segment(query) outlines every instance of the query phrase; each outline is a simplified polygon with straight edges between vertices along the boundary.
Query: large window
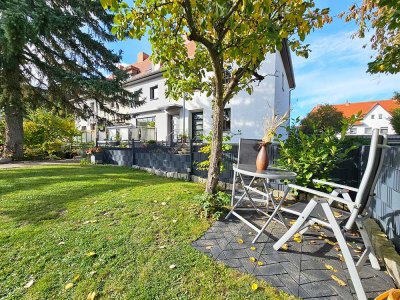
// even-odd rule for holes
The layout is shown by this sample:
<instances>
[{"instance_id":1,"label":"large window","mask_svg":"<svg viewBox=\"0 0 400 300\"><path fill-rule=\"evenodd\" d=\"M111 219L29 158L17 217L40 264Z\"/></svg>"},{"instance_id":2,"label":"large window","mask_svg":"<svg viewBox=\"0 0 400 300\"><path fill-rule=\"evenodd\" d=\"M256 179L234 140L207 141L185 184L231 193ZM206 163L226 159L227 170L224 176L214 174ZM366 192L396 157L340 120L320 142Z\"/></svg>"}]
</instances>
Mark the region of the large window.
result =
<instances>
[{"instance_id":1,"label":"large window","mask_svg":"<svg viewBox=\"0 0 400 300\"><path fill-rule=\"evenodd\" d=\"M383 117L382 113L381 115L380 113L378 116L379 119L382 119Z\"/></svg>"},{"instance_id":2,"label":"large window","mask_svg":"<svg viewBox=\"0 0 400 300\"><path fill-rule=\"evenodd\" d=\"M381 127L380 129L380 133L383 134L388 134L388 127Z\"/></svg>"},{"instance_id":3,"label":"large window","mask_svg":"<svg viewBox=\"0 0 400 300\"><path fill-rule=\"evenodd\" d=\"M201 112L195 112L193 113L192 114L192 138L197 141L201 141L201 137L203 134L203 113Z\"/></svg>"},{"instance_id":4,"label":"large window","mask_svg":"<svg viewBox=\"0 0 400 300\"><path fill-rule=\"evenodd\" d=\"M224 116L223 127L223 131L230 131L231 129L231 109L229 108L225 109L224 110Z\"/></svg>"},{"instance_id":5,"label":"large window","mask_svg":"<svg viewBox=\"0 0 400 300\"><path fill-rule=\"evenodd\" d=\"M154 128L155 126L155 117L153 116L154 117L150 117L138 118L136 120L136 126L139 128Z\"/></svg>"},{"instance_id":6,"label":"large window","mask_svg":"<svg viewBox=\"0 0 400 300\"><path fill-rule=\"evenodd\" d=\"M357 134L357 128L353 127L351 127L349 131L350 134Z\"/></svg>"},{"instance_id":7,"label":"large window","mask_svg":"<svg viewBox=\"0 0 400 300\"><path fill-rule=\"evenodd\" d=\"M150 99L153 100L158 99L159 97L158 89L158 85L151 87L150 90Z\"/></svg>"},{"instance_id":8,"label":"large window","mask_svg":"<svg viewBox=\"0 0 400 300\"><path fill-rule=\"evenodd\" d=\"M375 115L373 113L371 116L371 119L375 119Z\"/></svg>"},{"instance_id":9,"label":"large window","mask_svg":"<svg viewBox=\"0 0 400 300\"><path fill-rule=\"evenodd\" d=\"M372 128L368 127L367 127L365 128L364 129L364 133L367 134L372 134Z\"/></svg>"}]
</instances>

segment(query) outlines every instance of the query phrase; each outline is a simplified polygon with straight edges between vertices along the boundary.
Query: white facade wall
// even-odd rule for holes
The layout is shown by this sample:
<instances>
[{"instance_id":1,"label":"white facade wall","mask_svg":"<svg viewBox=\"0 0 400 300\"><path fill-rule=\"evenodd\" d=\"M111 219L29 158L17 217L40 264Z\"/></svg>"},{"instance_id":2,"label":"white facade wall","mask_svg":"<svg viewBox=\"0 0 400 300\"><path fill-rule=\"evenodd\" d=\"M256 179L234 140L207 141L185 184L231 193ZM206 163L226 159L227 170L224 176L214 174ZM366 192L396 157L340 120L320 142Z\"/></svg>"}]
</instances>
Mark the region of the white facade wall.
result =
<instances>
[{"instance_id":1,"label":"white facade wall","mask_svg":"<svg viewBox=\"0 0 400 300\"><path fill-rule=\"evenodd\" d=\"M378 104L367 114L364 117L360 125L354 125L352 131L348 133L351 135L366 135L371 134L368 130L376 128L380 129L381 133L386 133L390 135L396 134L393 128L390 123L391 114L388 112ZM387 133L386 131L387 128Z\"/></svg>"},{"instance_id":2,"label":"white facade wall","mask_svg":"<svg viewBox=\"0 0 400 300\"><path fill-rule=\"evenodd\" d=\"M231 109L231 133L237 134L240 130L241 134L234 136L231 142L237 143L240 138L248 138L261 139L263 135L264 118L277 114L282 115L290 110L290 89L280 53L276 54L268 54L265 61L261 65L260 69L258 73L262 75L267 75L263 81L253 84L253 92L250 96L246 91L240 91L225 107ZM179 115L179 119L174 130L180 134L185 134L192 138L192 114L196 112L203 112L203 134L207 135L210 132L212 124L212 111L211 102L212 98L196 92L192 99L185 101L181 99L177 101L171 100L165 98L165 80L160 72L155 74L126 83L125 88L132 92L142 89L142 95L146 100L145 104L136 108L119 108L126 113L131 113L135 116L129 122L133 127L136 127L138 118L151 117L155 117L155 125L157 133L157 140L162 141L169 140L171 133L171 115ZM150 88L158 85L158 99L150 100ZM109 135L113 135L113 129L110 128Z\"/></svg>"}]
</instances>

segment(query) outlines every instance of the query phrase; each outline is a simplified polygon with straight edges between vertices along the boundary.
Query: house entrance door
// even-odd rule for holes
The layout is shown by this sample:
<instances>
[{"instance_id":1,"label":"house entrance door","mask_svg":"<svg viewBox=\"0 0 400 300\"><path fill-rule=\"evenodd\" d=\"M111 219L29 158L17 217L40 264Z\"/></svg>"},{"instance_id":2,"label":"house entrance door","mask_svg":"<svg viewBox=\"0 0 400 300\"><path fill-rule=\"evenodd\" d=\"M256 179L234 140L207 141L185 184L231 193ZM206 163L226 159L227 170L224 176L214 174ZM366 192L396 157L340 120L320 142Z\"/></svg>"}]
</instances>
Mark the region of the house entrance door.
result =
<instances>
[{"instance_id":1,"label":"house entrance door","mask_svg":"<svg viewBox=\"0 0 400 300\"><path fill-rule=\"evenodd\" d=\"M171 143L175 143L178 141L179 129L179 115L171 115L170 118L170 141Z\"/></svg>"}]
</instances>

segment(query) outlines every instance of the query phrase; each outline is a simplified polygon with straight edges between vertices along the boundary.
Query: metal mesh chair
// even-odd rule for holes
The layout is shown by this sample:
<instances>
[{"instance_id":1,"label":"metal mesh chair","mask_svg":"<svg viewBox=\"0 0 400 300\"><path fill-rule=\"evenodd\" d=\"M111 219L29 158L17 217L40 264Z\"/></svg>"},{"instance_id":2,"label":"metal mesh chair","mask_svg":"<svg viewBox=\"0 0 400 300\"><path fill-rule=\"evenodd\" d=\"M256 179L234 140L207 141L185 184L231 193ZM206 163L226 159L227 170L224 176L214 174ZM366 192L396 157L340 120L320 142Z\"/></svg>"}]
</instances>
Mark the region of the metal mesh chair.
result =
<instances>
[{"instance_id":1,"label":"metal mesh chair","mask_svg":"<svg viewBox=\"0 0 400 300\"><path fill-rule=\"evenodd\" d=\"M273 247L277 251L292 236L298 232L302 234L307 230L309 226L316 223L332 230L337 240L350 274L358 299L367 299L357 271L357 267L361 266L369 256L372 267L379 270L379 264L373 251L368 235L363 228L362 222L370 215L369 210L369 206L374 194L374 189L381 169L383 158L383 151L387 147L387 138L379 135L379 131L375 128L372 133L370 149L367 165L360 184L359 188L355 188L330 182L318 180L313 181L317 183L330 186L336 189L330 194L289 183L289 187L314 195L314 197L307 203L297 203L287 208L282 209L283 211L300 216L295 223ZM356 265L353 259L343 234L343 232L350 230L355 223L358 227L366 248ZM345 205L349 212L332 208L331 204L335 202ZM342 227L340 224L343 219L336 220L334 212L340 211L341 216L347 216L347 220ZM354 201L350 198L350 191L357 192Z\"/></svg>"}]
</instances>

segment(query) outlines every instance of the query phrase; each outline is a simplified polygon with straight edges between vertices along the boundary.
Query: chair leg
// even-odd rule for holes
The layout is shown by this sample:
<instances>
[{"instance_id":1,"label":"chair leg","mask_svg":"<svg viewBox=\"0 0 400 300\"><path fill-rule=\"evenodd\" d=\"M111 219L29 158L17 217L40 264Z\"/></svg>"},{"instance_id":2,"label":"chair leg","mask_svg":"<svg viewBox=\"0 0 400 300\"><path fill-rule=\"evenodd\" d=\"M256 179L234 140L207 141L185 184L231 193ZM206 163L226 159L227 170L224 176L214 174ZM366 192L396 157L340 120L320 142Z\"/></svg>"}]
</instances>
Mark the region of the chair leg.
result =
<instances>
[{"instance_id":1,"label":"chair leg","mask_svg":"<svg viewBox=\"0 0 400 300\"><path fill-rule=\"evenodd\" d=\"M350 275L350 277L354 286L357 296L358 300L367 300L367 298L360 279L357 269L349 249L340 227L337 222L331 209L329 203L324 200L318 200L322 207L334 234L338 242L339 246L341 250Z\"/></svg>"},{"instance_id":2,"label":"chair leg","mask_svg":"<svg viewBox=\"0 0 400 300\"><path fill-rule=\"evenodd\" d=\"M232 207L234 204L235 194L236 178L236 172L234 171L233 181L232 190L231 205Z\"/></svg>"},{"instance_id":3,"label":"chair leg","mask_svg":"<svg viewBox=\"0 0 400 300\"><path fill-rule=\"evenodd\" d=\"M368 235L368 234L365 229L363 223L363 219L356 220L356 224L358 228L363 241L366 248L363 254L357 263L357 267L358 266L362 265L365 261L367 257L366 255L368 254L368 257L370 261L372 268L376 270L380 270L381 268L379 262L373 249L372 244Z\"/></svg>"},{"instance_id":4,"label":"chair leg","mask_svg":"<svg viewBox=\"0 0 400 300\"><path fill-rule=\"evenodd\" d=\"M304 223L308 218L314 209L317 203L315 199L311 199L307 206L305 208L296 221L292 226L273 246L274 250L279 250L282 246L284 244L296 233L297 233Z\"/></svg>"}]
</instances>

